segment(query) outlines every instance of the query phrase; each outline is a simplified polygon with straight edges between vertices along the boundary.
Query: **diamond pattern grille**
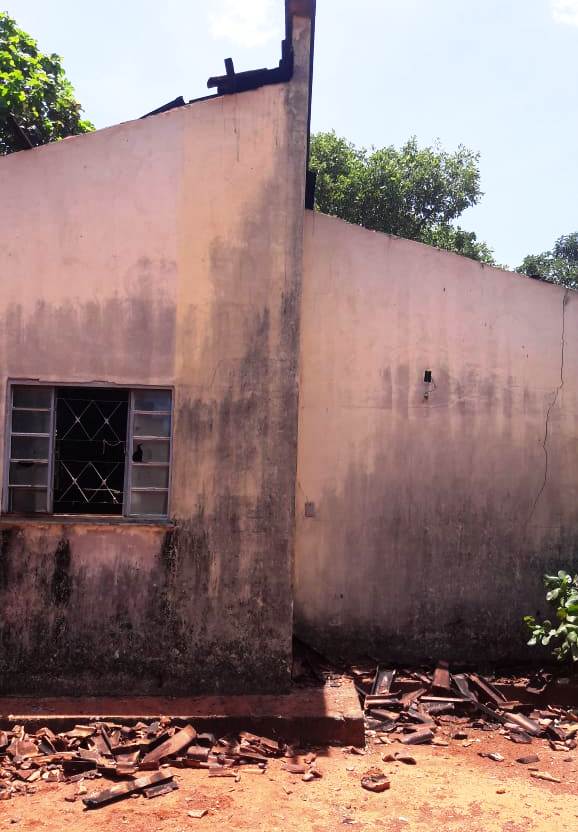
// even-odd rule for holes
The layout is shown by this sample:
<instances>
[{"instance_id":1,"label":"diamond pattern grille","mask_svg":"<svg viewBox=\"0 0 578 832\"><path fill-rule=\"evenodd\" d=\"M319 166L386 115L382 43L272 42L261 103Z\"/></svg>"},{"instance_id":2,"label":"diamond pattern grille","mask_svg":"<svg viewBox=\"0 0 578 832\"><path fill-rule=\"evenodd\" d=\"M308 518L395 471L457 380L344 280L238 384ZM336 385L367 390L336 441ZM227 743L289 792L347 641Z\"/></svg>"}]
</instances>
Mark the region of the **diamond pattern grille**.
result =
<instances>
[{"instance_id":1,"label":"diamond pattern grille","mask_svg":"<svg viewBox=\"0 0 578 832\"><path fill-rule=\"evenodd\" d=\"M70 390L59 390L56 401L55 467L54 496L55 511L122 514L123 502L128 403L128 391L116 391L96 391L92 399L86 396L87 390L76 388Z\"/></svg>"}]
</instances>

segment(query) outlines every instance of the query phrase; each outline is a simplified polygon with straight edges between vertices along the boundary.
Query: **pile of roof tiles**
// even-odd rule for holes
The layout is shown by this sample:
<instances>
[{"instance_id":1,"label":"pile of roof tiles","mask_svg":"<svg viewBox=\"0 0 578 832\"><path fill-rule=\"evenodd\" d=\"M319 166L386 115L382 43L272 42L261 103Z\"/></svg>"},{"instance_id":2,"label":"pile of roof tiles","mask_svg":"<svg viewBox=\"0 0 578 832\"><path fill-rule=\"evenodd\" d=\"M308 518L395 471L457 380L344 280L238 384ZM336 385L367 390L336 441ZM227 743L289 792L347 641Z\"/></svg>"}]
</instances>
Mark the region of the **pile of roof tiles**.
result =
<instances>
[{"instance_id":1,"label":"pile of roof tiles","mask_svg":"<svg viewBox=\"0 0 578 832\"><path fill-rule=\"evenodd\" d=\"M402 680L396 678L396 671L378 667L373 675L365 668L353 668L352 672L364 709L368 731L385 741L394 734L405 745L428 743L448 745L444 738L436 735L441 726L470 724L485 730L498 730L513 742L528 744L536 737L547 739L554 750L569 750L577 747L578 725L578 713L570 709L548 707L542 710L531 703L508 700L491 681L475 673L452 674L446 662L439 662L433 674L408 672ZM466 739L458 730L452 735L458 739ZM533 693L543 693L543 688Z\"/></svg>"},{"instance_id":2,"label":"pile of roof tiles","mask_svg":"<svg viewBox=\"0 0 578 832\"><path fill-rule=\"evenodd\" d=\"M66 799L82 798L86 808L95 808L133 794L141 794L150 799L178 789L178 784L169 766L206 769L209 776L239 777L239 769L260 773L264 771L270 758L282 756L284 747L274 740L243 732L238 735L217 740L211 733L197 733L192 725L182 727L171 724L170 718L162 718L149 724L141 723L130 726L94 720L57 734L44 727L29 736L22 726L14 725L10 731L0 731L0 800L6 800L15 795L33 793L41 781L77 783L77 792ZM104 777L120 782L108 788L89 792L84 781Z\"/></svg>"}]
</instances>

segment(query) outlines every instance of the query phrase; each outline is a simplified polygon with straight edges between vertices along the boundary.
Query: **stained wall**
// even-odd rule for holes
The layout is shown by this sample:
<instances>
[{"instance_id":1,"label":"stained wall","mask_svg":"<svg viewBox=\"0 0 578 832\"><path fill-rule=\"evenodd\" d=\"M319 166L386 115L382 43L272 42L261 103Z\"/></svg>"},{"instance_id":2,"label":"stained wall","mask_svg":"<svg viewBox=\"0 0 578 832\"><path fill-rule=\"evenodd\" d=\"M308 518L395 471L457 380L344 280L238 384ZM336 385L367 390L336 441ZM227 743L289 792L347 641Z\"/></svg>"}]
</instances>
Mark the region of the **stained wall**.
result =
<instances>
[{"instance_id":1,"label":"stained wall","mask_svg":"<svg viewBox=\"0 0 578 832\"><path fill-rule=\"evenodd\" d=\"M288 684L292 625L291 563L296 452L297 362L311 20L298 14L293 17L294 75L290 82L194 103L168 112L0 159L0 446L3 454L7 381L30 379L56 383L170 386L174 391L173 462L169 521L165 524L96 523L92 520L1 518L0 595L0 691L88 692L274 689Z\"/></svg>"},{"instance_id":2,"label":"stained wall","mask_svg":"<svg viewBox=\"0 0 578 832\"><path fill-rule=\"evenodd\" d=\"M441 657L470 662L525 660L530 656L521 617L542 607L544 571L578 565L578 294L420 244L361 229L334 218L306 212L302 317L295 590L296 631L310 642L333 653L378 656L398 661L429 661ZM425 370L431 370L432 383L424 383Z\"/></svg>"}]
</instances>

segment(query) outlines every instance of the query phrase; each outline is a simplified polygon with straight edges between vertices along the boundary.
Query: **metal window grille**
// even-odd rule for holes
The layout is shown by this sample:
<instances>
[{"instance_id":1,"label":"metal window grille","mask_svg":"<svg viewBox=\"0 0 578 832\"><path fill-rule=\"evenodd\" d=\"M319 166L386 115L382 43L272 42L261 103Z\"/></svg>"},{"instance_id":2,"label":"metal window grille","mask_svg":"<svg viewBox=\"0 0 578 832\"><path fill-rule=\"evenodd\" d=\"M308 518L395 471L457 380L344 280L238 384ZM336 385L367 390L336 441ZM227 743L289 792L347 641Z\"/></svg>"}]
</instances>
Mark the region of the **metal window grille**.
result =
<instances>
[{"instance_id":1,"label":"metal window grille","mask_svg":"<svg viewBox=\"0 0 578 832\"><path fill-rule=\"evenodd\" d=\"M53 512L60 514L123 514L129 390L98 388L73 388L56 388L55 406Z\"/></svg>"},{"instance_id":2,"label":"metal window grille","mask_svg":"<svg viewBox=\"0 0 578 832\"><path fill-rule=\"evenodd\" d=\"M97 387L69 388L13 384L10 388L4 507L7 511L16 513L97 514L154 517L166 517L168 513L172 422L172 391L161 389L125 389Z\"/></svg>"}]
</instances>

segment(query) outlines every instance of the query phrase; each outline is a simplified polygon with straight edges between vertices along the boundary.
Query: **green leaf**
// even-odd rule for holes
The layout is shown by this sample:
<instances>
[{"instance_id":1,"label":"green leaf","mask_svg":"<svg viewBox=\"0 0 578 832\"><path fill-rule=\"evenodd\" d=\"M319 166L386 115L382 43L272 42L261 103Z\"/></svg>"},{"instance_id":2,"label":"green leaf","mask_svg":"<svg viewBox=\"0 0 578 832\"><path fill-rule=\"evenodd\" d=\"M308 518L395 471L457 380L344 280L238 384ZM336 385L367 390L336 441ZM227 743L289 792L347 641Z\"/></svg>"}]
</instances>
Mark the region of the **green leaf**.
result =
<instances>
[{"instance_id":1,"label":"green leaf","mask_svg":"<svg viewBox=\"0 0 578 832\"><path fill-rule=\"evenodd\" d=\"M9 125L6 114L10 112L21 128L27 131L34 144L41 144L95 129L90 122L81 118L81 108L74 96L73 89L64 72L60 58L55 55L47 56L39 51L35 40L17 26L15 21L5 12L0 12L0 156L22 148Z\"/></svg>"}]
</instances>

